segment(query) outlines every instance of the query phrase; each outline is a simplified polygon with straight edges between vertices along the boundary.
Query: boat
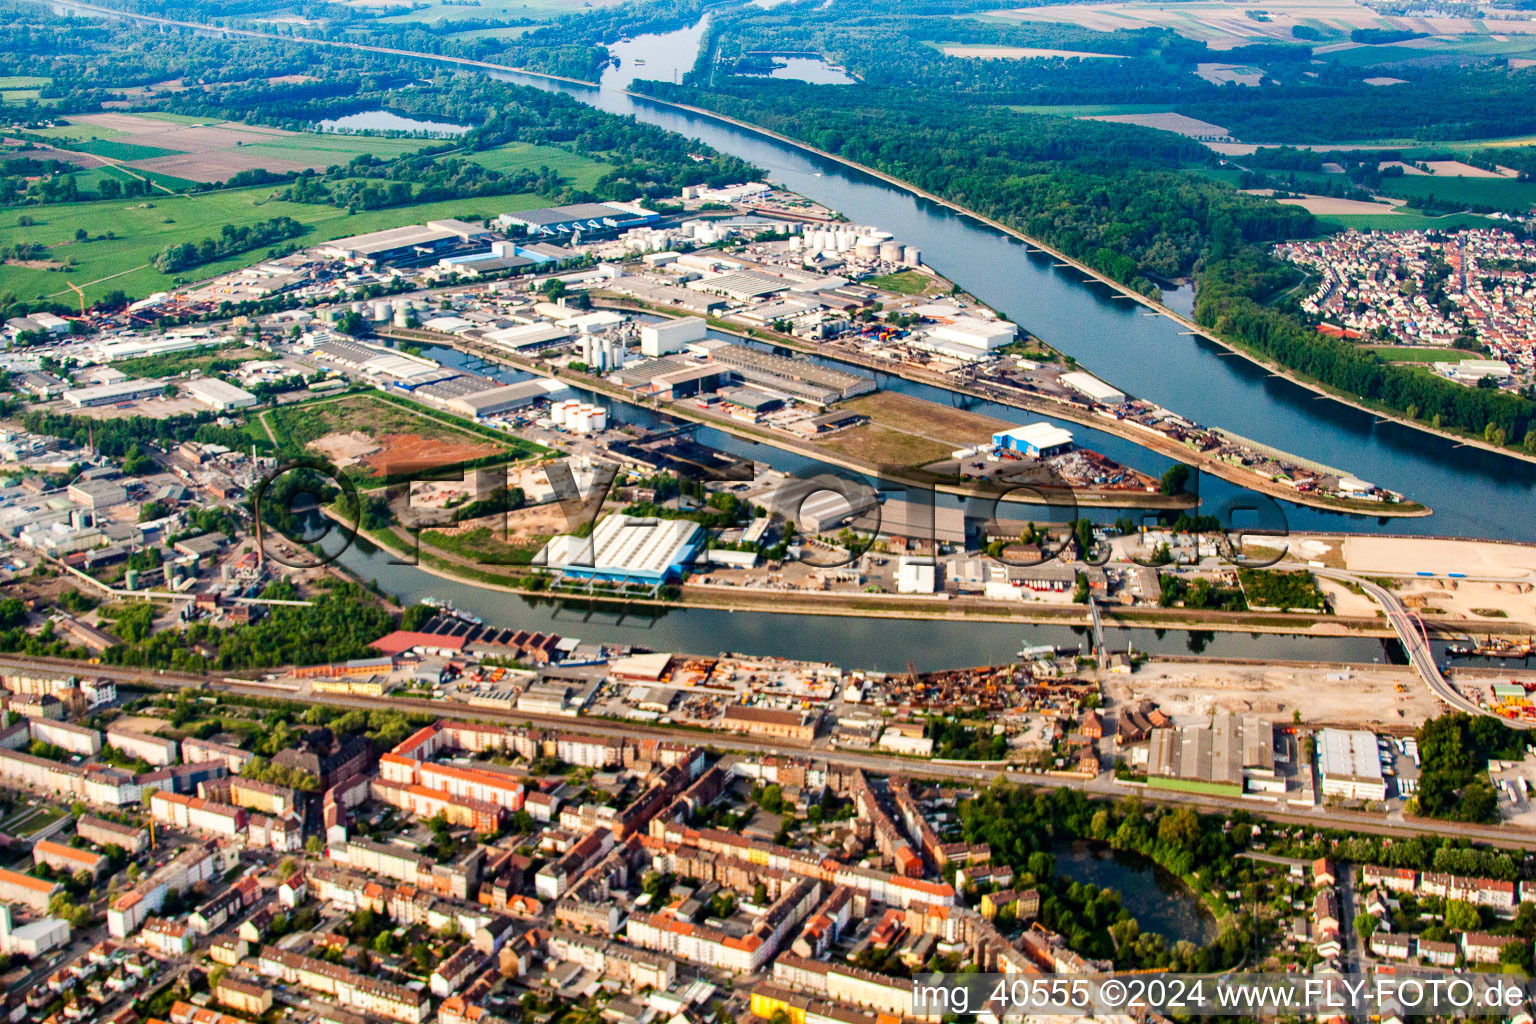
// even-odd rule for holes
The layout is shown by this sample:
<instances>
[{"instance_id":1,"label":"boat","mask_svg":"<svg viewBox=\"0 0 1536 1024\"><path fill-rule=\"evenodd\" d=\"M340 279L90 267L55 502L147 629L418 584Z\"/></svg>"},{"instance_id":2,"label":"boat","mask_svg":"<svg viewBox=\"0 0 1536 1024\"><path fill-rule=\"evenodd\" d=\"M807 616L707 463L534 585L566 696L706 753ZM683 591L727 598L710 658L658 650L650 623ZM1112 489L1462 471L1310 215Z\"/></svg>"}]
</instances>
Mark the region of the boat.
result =
<instances>
[{"instance_id":1,"label":"boat","mask_svg":"<svg viewBox=\"0 0 1536 1024\"><path fill-rule=\"evenodd\" d=\"M1030 661L1056 656L1058 648L1053 645L1038 645L1036 646L1027 646L1019 650L1015 655L1021 659Z\"/></svg>"},{"instance_id":2,"label":"boat","mask_svg":"<svg viewBox=\"0 0 1536 1024\"><path fill-rule=\"evenodd\" d=\"M1526 658L1531 656L1536 649L1531 641L1515 641L1503 638L1495 638L1491 636L1484 643L1478 644L1472 652L1478 656L1491 657L1514 658Z\"/></svg>"},{"instance_id":3,"label":"boat","mask_svg":"<svg viewBox=\"0 0 1536 1024\"><path fill-rule=\"evenodd\" d=\"M641 66L645 66L647 62L643 59L635 58L632 61L632 65L637 67Z\"/></svg>"}]
</instances>

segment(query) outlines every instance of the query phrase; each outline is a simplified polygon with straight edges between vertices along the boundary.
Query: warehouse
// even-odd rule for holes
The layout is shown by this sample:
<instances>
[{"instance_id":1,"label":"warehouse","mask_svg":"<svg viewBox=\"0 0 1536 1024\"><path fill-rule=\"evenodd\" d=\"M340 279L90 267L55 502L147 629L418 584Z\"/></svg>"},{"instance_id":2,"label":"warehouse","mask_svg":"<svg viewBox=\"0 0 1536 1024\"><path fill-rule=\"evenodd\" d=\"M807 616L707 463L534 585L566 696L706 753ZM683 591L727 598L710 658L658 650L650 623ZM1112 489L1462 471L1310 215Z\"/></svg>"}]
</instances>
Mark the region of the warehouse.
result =
<instances>
[{"instance_id":1,"label":"warehouse","mask_svg":"<svg viewBox=\"0 0 1536 1024\"><path fill-rule=\"evenodd\" d=\"M1158 728L1152 733L1148 764L1148 785L1154 788L1233 796L1240 796L1243 792L1242 760L1244 745L1237 719L1229 713L1217 713L1211 722L1177 728Z\"/></svg>"},{"instance_id":2,"label":"warehouse","mask_svg":"<svg viewBox=\"0 0 1536 1024\"><path fill-rule=\"evenodd\" d=\"M127 502L127 492L124 486L116 481L97 479L84 479L71 484L66 489L67 496L72 500L92 510L98 510Z\"/></svg>"},{"instance_id":3,"label":"warehouse","mask_svg":"<svg viewBox=\"0 0 1536 1024\"><path fill-rule=\"evenodd\" d=\"M154 379L146 380L131 379L92 387L69 389L63 392L63 400L78 408L89 407L127 402L157 396L167 387L166 382Z\"/></svg>"},{"instance_id":4,"label":"warehouse","mask_svg":"<svg viewBox=\"0 0 1536 1024\"><path fill-rule=\"evenodd\" d=\"M1383 800L1387 794L1376 736L1367 730L1323 729L1318 737L1324 794L1354 799Z\"/></svg>"},{"instance_id":5,"label":"warehouse","mask_svg":"<svg viewBox=\"0 0 1536 1024\"><path fill-rule=\"evenodd\" d=\"M444 404L447 409L472 419L498 416L527 406L541 400L553 401L571 396L570 388L560 381L539 378L449 399Z\"/></svg>"},{"instance_id":6,"label":"warehouse","mask_svg":"<svg viewBox=\"0 0 1536 1024\"><path fill-rule=\"evenodd\" d=\"M687 343L703 339L706 335L706 322L698 317L685 317L680 319L656 323L642 324L640 328L640 348L643 355L653 357L668 355L682 351Z\"/></svg>"},{"instance_id":7,"label":"warehouse","mask_svg":"<svg viewBox=\"0 0 1536 1024\"><path fill-rule=\"evenodd\" d=\"M1126 394L1091 375L1080 371L1061 374L1059 380L1063 385L1081 394L1102 405L1124 405L1127 400Z\"/></svg>"},{"instance_id":8,"label":"warehouse","mask_svg":"<svg viewBox=\"0 0 1536 1024\"><path fill-rule=\"evenodd\" d=\"M580 579L657 585L680 577L685 567L693 561L704 541L704 533L698 524L687 520L670 520L634 517L615 512L599 521L590 538L563 535L552 538L533 559L533 564L560 570L563 576Z\"/></svg>"},{"instance_id":9,"label":"warehouse","mask_svg":"<svg viewBox=\"0 0 1536 1024\"><path fill-rule=\"evenodd\" d=\"M992 443L999 450L1016 452L1034 458L1042 458L1066 452L1073 448L1073 434L1069 431L1046 422L1036 422L993 434Z\"/></svg>"},{"instance_id":10,"label":"warehouse","mask_svg":"<svg viewBox=\"0 0 1536 1024\"><path fill-rule=\"evenodd\" d=\"M507 228L523 226L529 236L555 237L580 232L583 236L611 233L649 224L659 219L657 214L639 207L620 203L582 203L557 207L506 213L497 218L498 225Z\"/></svg>"},{"instance_id":11,"label":"warehouse","mask_svg":"<svg viewBox=\"0 0 1536 1024\"><path fill-rule=\"evenodd\" d=\"M988 351L1008 345L1016 339L1016 326L1010 322L961 316L947 323L941 323L927 331L929 336L939 341L952 343L975 350Z\"/></svg>"},{"instance_id":12,"label":"warehouse","mask_svg":"<svg viewBox=\"0 0 1536 1024\"><path fill-rule=\"evenodd\" d=\"M875 380L854 373L815 364L805 359L793 359L743 345L727 344L711 350L711 361L732 367L744 380L768 387L813 404L823 405L875 390Z\"/></svg>"},{"instance_id":13,"label":"warehouse","mask_svg":"<svg viewBox=\"0 0 1536 1024\"><path fill-rule=\"evenodd\" d=\"M786 279L752 271L743 270L719 274L689 282L686 286L690 290L720 295L739 302L744 302L790 289L793 283Z\"/></svg>"},{"instance_id":14,"label":"warehouse","mask_svg":"<svg viewBox=\"0 0 1536 1024\"><path fill-rule=\"evenodd\" d=\"M531 323L485 332L482 337L484 341L503 347L521 350L540 348L570 338L573 332L570 328L550 323Z\"/></svg>"},{"instance_id":15,"label":"warehouse","mask_svg":"<svg viewBox=\"0 0 1536 1024\"><path fill-rule=\"evenodd\" d=\"M374 263L421 259L463 241L459 232L444 227L409 225L330 241L318 247L320 254L341 258L356 258Z\"/></svg>"},{"instance_id":16,"label":"warehouse","mask_svg":"<svg viewBox=\"0 0 1536 1024\"><path fill-rule=\"evenodd\" d=\"M190 382L187 387L188 393L196 400L216 411L221 412L251 407L258 403L255 395L243 389L216 378L204 378Z\"/></svg>"}]
</instances>

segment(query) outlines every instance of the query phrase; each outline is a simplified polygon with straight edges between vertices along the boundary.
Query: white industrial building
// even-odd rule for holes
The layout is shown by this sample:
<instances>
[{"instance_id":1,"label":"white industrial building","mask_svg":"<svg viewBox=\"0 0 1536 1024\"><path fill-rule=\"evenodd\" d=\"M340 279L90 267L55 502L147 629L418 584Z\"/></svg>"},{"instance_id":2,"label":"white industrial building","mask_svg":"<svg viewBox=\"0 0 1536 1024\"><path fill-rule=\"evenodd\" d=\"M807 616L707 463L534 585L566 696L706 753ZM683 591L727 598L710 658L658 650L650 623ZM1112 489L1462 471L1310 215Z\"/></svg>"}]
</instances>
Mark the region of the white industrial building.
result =
<instances>
[{"instance_id":1,"label":"white industrial building","mask_svg":"<svg viewBox=\"0 0 1536 1024\"><path fill-rule=\"evenodd\" d=\"M47 951L67 944L71 936L70 924L61 919L46 917L18 928L13 926L11 906L0 902L0 954L36 957Z\"/></svg>"},{"instance_id":2,"label":"white industrial building","mask_svg":"<svg viewBox=\"0 0 1536 1024\"><path fill-rule=\"evenodd\" d=\"M973 317L962 316L928 329L929 336L940 341L953 343L972 350L988 351L1008 345L1015 340L1017 329L1013 323L1000 320L989 320Z\"/></svg>"},{"instance_id":3,"label":"white industrial building","mask_svg":"<svg viewBox=\"0 0 1536 1024\"><path fill-rule=\"evenodd\" d=\"M1323 729L1318 735L1324 794L1352 799L1383 800L1387 794L1376 735L1366 730Z\"/></svg>"},{"instance_id":4,"label":"white industrial building","mask_svg":"<svg viewBox=\"0 0 1536 1024\"><path fill-rule=\"evenodd\" d=\"M898 570L898 592L905 594L932 594L937 590L938 571L932 559L905 557L900 560Z\"/></svg>"},{"instance_id":5,"label":"white industrial building","mask_svg":"<svg viewBox=\"0 0 1536 1024\"><path fill-rule=\"evenodd\" d=\"M692 562L705 539L701 527L693 521L644 518L615 513L600 520L589 539L566 534L552 538L533 559L533 564L561 570L566 577L607 581L658 584L678 576L685 565Z\"/></svg>"},{"instance_id":6,"label":"white industrial building","mask_svg":"<svg viewBox=\"0 0 1536 1024\"><path fill-rule=\"evenodd\" d=\"M686 344L705 338L707 327L705 320L698 317L687 317L653 324L643 324L640 329L641 351L644 356L657 357L681 352Z\"/></svg>"},{"instance_id":7,"label":"white industrial building","mask_svg":"<svg viewBox=\"0 0 1536 1024\"><path fill-rule=\"evenodd\" d=\"M539 400L554 401L568 397L571 392L569 387L561 381L544 378L537 378L450 399L444 402L445 408L472 419L496 416L525 407Z\"/></svg>"},{"instance_id":8,"label":"white industrial building","mask_svg":"<svg viewBox=\"0 0 1536 1024\"><path fill-rule=\"evenodd\" d=\"M1060 382L1065 386L1084 395L1099 404L1112 406L1125 404L1127 400L1126 394L1085 372L1075 371L1060 375Z\"/></svg>"},{"instance_id":9,"label":"white industrial building","mask_svg":"<svg viewBox=\"0 0 1536 1024\"><path fill-rule=\"evenodd\" d=\"M72 388L63 392L63 400L76 407L86 407L127 402L159 395L166 387L165 382L153 379L147 380L130 379L108 384L83 388Z\"/></svg>"},{"instance_id":10,"label":"white industrial building","mask_svg":"<svg viewBox=\"0 0 1536 1024\"><path fill-rule=\"evenodd\" d=\"M1074 446L1074 436L1070 431L1042 421L1017 427L993 434L992 445L1001 450L1015 451L1028 456L1042 458L1068 451Z\"/></svg>"},{"instance_id":11,"label":"white industrial building","mask_svg":"<svg viewBox=\"0 0 1536 1024\"><path fill-rule=\"evenodd\" d=\"M222 412L254 406L258 401L255 395L241 388L216 378L202 378L191 382L187 386L188 393L196 400L216 411Z\"/></svg>"}]
</instances>

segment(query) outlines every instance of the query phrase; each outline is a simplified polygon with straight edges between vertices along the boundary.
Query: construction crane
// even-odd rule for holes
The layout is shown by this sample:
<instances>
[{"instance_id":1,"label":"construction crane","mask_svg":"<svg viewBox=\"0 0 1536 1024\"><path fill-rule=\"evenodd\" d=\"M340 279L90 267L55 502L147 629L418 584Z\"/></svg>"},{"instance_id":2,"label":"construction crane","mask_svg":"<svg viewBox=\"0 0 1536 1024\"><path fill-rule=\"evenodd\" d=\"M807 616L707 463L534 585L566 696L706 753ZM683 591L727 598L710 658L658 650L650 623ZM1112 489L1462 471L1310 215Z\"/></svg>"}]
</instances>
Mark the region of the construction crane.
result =
<instances>
[{"instance_id":1,"label":"construction crane","mask_svg":"<svg viewBox=\"0 0 1536 1024\"><path fill-rule=\"evenodd\" d=\"M86 304L85 297L81 288L71 283L66 281L67 286L71 289L76 292L79 297L82 317L86 315Z\"/></svg>"}]
</instances>

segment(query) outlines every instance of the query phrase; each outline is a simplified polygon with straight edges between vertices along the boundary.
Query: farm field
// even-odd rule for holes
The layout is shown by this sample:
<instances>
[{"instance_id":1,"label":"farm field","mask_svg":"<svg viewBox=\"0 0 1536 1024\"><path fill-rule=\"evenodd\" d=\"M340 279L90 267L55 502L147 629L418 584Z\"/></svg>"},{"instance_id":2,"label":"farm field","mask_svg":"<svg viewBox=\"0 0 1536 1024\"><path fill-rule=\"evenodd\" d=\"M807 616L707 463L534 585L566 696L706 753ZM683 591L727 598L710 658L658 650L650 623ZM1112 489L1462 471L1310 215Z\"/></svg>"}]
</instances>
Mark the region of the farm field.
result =
<instances>
[{"instance_id":1,"label":"farm field","mask_svg":"<svg viewBox=\"0 0 1536 1024\"><path fill-rule=\"evenodd\" d=\"M1009 105L1008 109L1021 113L1055 115L1070 117L1155 113L1167 110L1167 104L1064 104L1062 105Z\"/></svg>"},{"instance_id":2,"label":"farm field","mask_svg":"<svg viewBox=\"0 0 1536 1024\"><path fill-rule=\"evenodd\" d=\"M569 179L576 188L592 188L602 176L613 168L610 164L579 155L557 147L518 142L487 150L464 154L470 160L490 170L509 172L538 169L545 166Z\"/></svg>"},{"instance_id":3,"label":"farm field","mask_svg":"<svg viewBox=\"0 0 1536 1024\"><path fill-rule=\"evenodd\" d=\"M1359 50L1385 50L1348 43L1349 33L1356 28L1393 28L1423 32L1443 40L1425 40L1421 48L1397 46L1415 56L1463 47L1504 44L1489 37L1502 34L1520 50L1519 36L1531 39L1536 23L1506 18L1406 17L1387 16L1352 0L1282 0L1262 6L1269 19L1261 22L1246 16L1251 6L1217 0L1189 0L1173 5L1146 0L1119 2L1072 4L994 11L982 16L992 19L1052 22L1108 32L1152 28L1170 29L1192 39L1205 41L1213 51L1264 42L1295 42L1291 31L1297 24L1320 30L1326 44L1330 37L1340 41L1337 48L1330 48L1324 56L1341 60ZM1379 53L1352 56L1363 65L1401 58L1396 52L1389 55Z\"/></svg>"},{"instance_id":4,"label":"farm field","mask_svg":"<svg viewBox=\"0 0 1536 1024\"><path fill-rule=\"evenodd\" d=\"M70 123L36 132L60 146L128 163L135 169L196 182L220 182L241 171L259 168L278 173L308 169L320 170L366 153L388 160L435 144L435 140L292 131L217 119L199 120L183 116L116 112L105 112L72 116Z\"/></svg>"},{"instance_id":5,"label":"farm field","mask_svg":"<svg viewBox=\"0 0 1536 1024\"><path fill-rule=\"evenodd\" d=\"M95 301L115 288L136 299L176 286L174 278L154 270L149 262L165 247L217 235L224 224L246 225L286 215L312 228L294 241L306 247L331 239L440 218L485 216L548 205L547 197L526 193L429 203L352 214L335 206L293 203L275 199L271 185L199 194L0 209L0 248L27 241L50 247L50 257L61 269L7 262L0 265L0 290L28 299L38 296L70 297L65 278L84 288L88 301ZM188 280L202 280L261 260L266 250L258 250L187 271ZM93 240L85 242L74 241L76 228L84 228ZM35 223L24 227L17 220L29 216ZM114 240L103 237L109 228L118 236ZM64 260L74 264L63 273Z\"/></svg>"},{"instance_id":6,"label":"farm field","mask_svg":"<svg viewBox=\"0 0 1536 1024\"><path fill-rule=\"evenodd\" d=\"M1474 214L1457 214L1442 216L1432 216L1405 210L1399 213L1367 214L1327 214L1319 218L1322 223L1335 225L1347 229L1397 231L1435 229L1451 230L1464 227L1485 228L1498 226L1498 222Z\"/></svg>"},{"instance_id":7,"label":"farm field","mask_svg":"<svg viewBox=\"0 0 1536 1024\"><path fill-rule=\"evenodd\" d=\"M469 428L456 425L448 414L367 395L353 395L286 406L261 414L277 436L281 449L290 456L323 455L351 476L365 480L447 466L502 453L525 455L538 447L514 438L497 439Z\"/></svg>"},{"instance_id":8,"label":"farm field","mask_svg":"<svg viewBox=\"0 0 1536 1024\"><path fill-rule=\"evenodd\" d=\"M1523 182L1511 179L1429 175L1405 175L1400 178L1385 180L1382 187L1383 193L1404 198L1425 198L1432 196L1439 201L1491 208L1511 212L1526 212L1536 205L1536 182Z\"/></svg>"},{"instance_id":9,"label":"farm field","mask_svg":"<svg viewBox=\"0 0 1536 1024\"><path fill-rule=\"evenodd\" d=\"M561 15L588 9L612 6L620 0L586 0L579 5L569 0L484 0L474 6L430 2L416 9L402 0L347 0L347 6L357 10L377 11L380 21L391 23L432 23L473 19L533 19L547 22Z\"/></svg>"},{"instance_id":10,"label":"farm field","mask_svg":"<svg viewBox=\"0 0 1536 1024\"><path fill-rule=\"evenodd\" d=\"M946 56L983 59L1023 59L1046 58L1075 59L1124 59L1124 55L1068 50L1005 46L942 45L941 49Z\"/></svg>"}]
</instances>

